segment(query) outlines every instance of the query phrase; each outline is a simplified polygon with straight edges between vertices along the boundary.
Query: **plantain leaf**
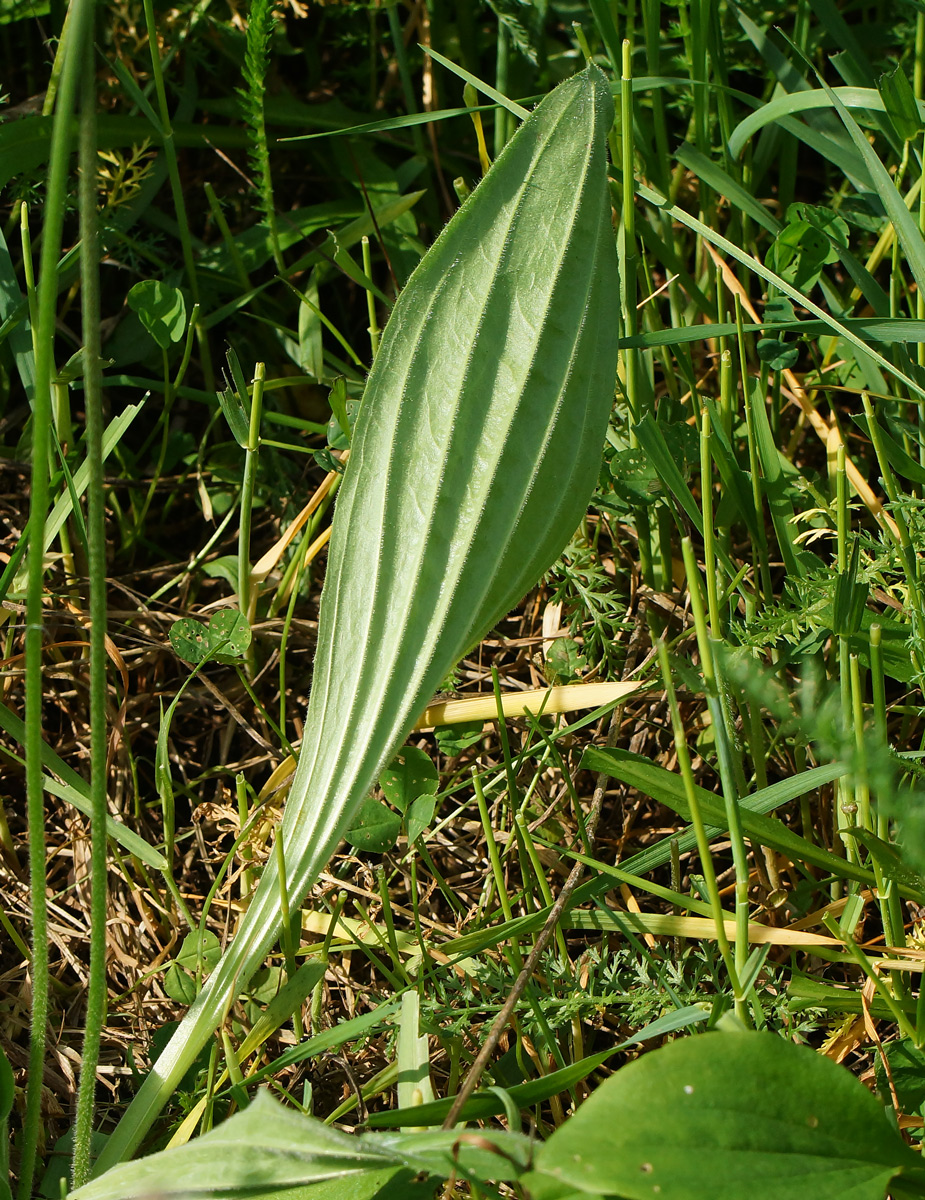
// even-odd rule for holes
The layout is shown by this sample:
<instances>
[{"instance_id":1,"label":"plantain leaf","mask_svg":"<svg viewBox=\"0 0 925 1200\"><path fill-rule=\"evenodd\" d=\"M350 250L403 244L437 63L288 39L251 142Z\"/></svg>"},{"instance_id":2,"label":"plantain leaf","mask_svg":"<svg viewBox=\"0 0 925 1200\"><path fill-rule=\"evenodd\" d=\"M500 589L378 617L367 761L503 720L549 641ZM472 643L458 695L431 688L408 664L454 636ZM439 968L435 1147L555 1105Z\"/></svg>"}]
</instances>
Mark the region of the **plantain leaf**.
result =
<instances>
[{"instance_id":1,"label":"plantain leaf","mask_svg":"<svg viewBox=\"0 0 925 1200\"><path fill-rule=\"evenodd\" d=\"M921 1160L890 1124L879 1101L844 1068L822 1055L765 1031L703 1034L671 1043L630 1063L606 1081L582 1107L543 1144L535 1157L535 1170L584 1191L621 1195L625 1200L737 1200L747 1196L755 1200L880 1200L894 1174L919 1174Z\"/></svg>"},{"instance_id":2,"label":"plantain leaf","mask_svg":"<svg viewBox=\"0 0 925 1200\"><path fill-rule=\"evenodd\" d=\"M367 1172L403 1165L397 1155L293 1112L261 1091L247 1109L190 1143L154 1154L135 1163L116 1168L112 1175L81 1187L71 1194L81 1200L148 1200L155 1195L166 1200L190 1200L190 1196L238 1196L259 1185L261 1189L288 1188L333 1178L345 1183Z\"/></svg>"},{"instance_id":3,"label":"plantain leaf","mask_svg":"<svg viewBox=\"0 0 925 1200\"><path fill-rule=\"evenodd\" d=\"M599 471L601 450L613 399L617 352L618 282L604 150L614 108L604 75L593 65L555 90L532 113L417 267L394 309L366 388L335 513L321 610L317 657L303 745L285 811L282 833L290 905L298 904L323 868L372 785L452 666L517 602L554 560L579 524ZM280 931L279 884L275 865L267 867L233 942L126 1113L98 1162L104 1170L133 1150L199 1049L219 1024L230 998L244 987Z\"/></svg>"}]
</instances>

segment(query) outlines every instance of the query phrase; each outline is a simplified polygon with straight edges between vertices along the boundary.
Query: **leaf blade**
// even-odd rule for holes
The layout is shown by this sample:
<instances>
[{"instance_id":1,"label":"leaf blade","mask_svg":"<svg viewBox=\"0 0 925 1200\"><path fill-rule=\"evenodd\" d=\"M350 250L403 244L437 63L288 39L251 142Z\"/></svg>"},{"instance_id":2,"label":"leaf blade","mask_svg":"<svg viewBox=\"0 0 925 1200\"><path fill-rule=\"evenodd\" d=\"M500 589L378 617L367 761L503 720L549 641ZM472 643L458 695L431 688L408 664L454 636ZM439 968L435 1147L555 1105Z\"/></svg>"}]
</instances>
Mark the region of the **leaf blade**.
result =
<instances>
[{"instance_id":1,"label":"leaf blade","mask_svg":"<svg viewBox=\"0 0 925 1200\"><path fill-rule=\"evenodd\" d=\"M522 125L486 177L423 258L394 309L367 386L333 523L305 740L284 815L283 832L290 904L299 903L327 860L390 752L403 742L418 715L459 657L517 602L554 559L578 525L597 476L616 374L618 282L605 163L605 141L614 110L604 76L592 66L554 91ZM279 929L278 879L272 867L265 871L236 938L142 1087L100 1159L102 1170L132 1150L221 1016L229 997L245 985Z\"/></svg>"}]
</instances>

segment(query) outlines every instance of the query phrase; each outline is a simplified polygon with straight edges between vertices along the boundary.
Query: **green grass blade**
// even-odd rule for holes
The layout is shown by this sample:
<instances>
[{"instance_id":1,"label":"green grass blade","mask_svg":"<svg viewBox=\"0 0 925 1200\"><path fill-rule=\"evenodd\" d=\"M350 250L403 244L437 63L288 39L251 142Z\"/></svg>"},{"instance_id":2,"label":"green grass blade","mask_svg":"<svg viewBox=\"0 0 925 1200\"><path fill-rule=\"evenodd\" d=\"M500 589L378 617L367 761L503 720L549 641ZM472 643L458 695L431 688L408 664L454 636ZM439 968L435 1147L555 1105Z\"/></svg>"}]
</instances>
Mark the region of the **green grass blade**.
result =
<instances>
[{"instance_id":1,"label":"green grass blade","mask_svg":"<svg viewBox=\"0 0 925 1200\"><path fill-rule=\"evenodd\" d=\"M684 142L675 153L676 159L686 167L700 180L705 183L717 194L725 197L773 235L777 234L782 228L781 223L749 192L720 167L689 143Z\"/></svg>"},{"instance_id":2,"label":"green grass blade","mask_svg":"<svg viewBox=\"0 0 925 1200\"><path fill-rule=\"evenodd\" d=\"M765 402L756 385L747 390L745 403L750 406L754 423L758 457L761 465L764 491L766 495L777 540L788 575L798 579L805 574L804 562L808 556L795 541L794 510L788 494L784 472L781 463L781 453L776 444L772 432Z\"/></svg>"},{"instance_id":3,"label":"green grass blade","mask_svg":"<svg viewBox=\"0 0 925 1200\"><path fill-rule=\"evenodd\" d=\"M529 116L529 111L505 96L496 89L462 67L441 55L430 47L420 46L424 51L448 70L490 98L503 108L522 120Z\"/></svg>"},{"instance_id":4,"label":"green grass blade","mask_svg":"<svg viewBox=\"0 0 925 1200\"><path fill-rule=\"evenodd\" d=\"M840 324L856 337L861 344L872 342L886 344L916 344L925 342L925 325L920 321L912 318L869 317L865 318L845 318ZM700 324L683 328L671 328L640 333L634 337L621 337L620 347L652 348L664 346L672 347L717 338L735 337L739 327L731 322ZM742 323L741 330L747 334L764 330L779 332L793 331L807 337L831 336L831 324L826 321L796 320L791 322Z\"/></svg>"},{"instance_id":5,"label":"green grass blade","mask_svg":"<svg viewBox=\"0 0 925 1200\"><path fill-rule=\"evenodd\" d=\"M343 136L356 136L365 134L392 131L437 122L458 116L468 116L473 113L494 111L499 105L490 104L478 106L436 110L397 116L385 119L337 129L325 130L314 133L278 139L281 143L309 141L324 138Z\"/></svg>"},{"instance_id":6,"label":"green grass blade","mask_svg":"<svg viewBox=\"0 0 925 1200\"><path fill-rule=\"evenodd\" d=\"M42 776L44 790L67 801L85 815L90 816L91 806L89 787L87 783L77 772L61 759L47 743L43 742L40 753L42 767L60 777L61 783L46 775ZM162 871L167 870L167 860L136 833L110 816L107 820L107 833L126 850L154 869ZM0 702L0 728L22 745L25 740L25 723L5 705ZM4 754L19 761L18 757L8 747L4 747Z\"/></svg>"},{"instance_id":7,"label":"green grass blade","mask_svg":"<svg viewBox=\"0 0 925 1200\"><path fill-rule=\"evenodd\" d=\"M810 89L778 97L752 112L737 125L729 140L729 151L733 158L738 158L747 142L766 125L809 112L839 107L864 109L876 112L886 112L885 102L876 89L846 86L831 88L824 84L821 89ZM920 101L918 105L920 116L925 112L925 104Z\"/></svg>"},{"instance_id":8,"label":"green grass blade","mask_svg":"<svg viewBox=\"0 0 925 1200\"><path fill-rule=\"evenodd\" d=\"M109 422L103 435L102 446L103 462L109 457L143 407L144 401L126 406L120 413ZM74 509L72 492L68 489L58 499L51 510L45 526L45 550L47 551ZM74 493L78 497L82 496L86 490L89 482L89 464L84 460L73 476Z\"/></svg>"},{"instance_id":9,"label":"green grass blade","mask_svg":"<svg viewBox=\"0 0 925 1200\"><path fill-rule=\"evenodd\" d=\"M30 403L34 394L35 382L35 367L32 338L26 320L17 320L7 334L13 356L19 376ZM5 321L11 318L18 309L22 309L22 317L26 317L26 306L14 268L6 240L0 231L0 316Z\"/></svg>"},{"instance_id":10,"label":"green grass blade","mask_svg":"<svg viewBox=\"0 0 925 1200\"><path fill-rule=\"evenodd\" d=\"M614 749L589 748L582 761L593 770L605 771L652 797L684 816L688 815L682 778L641 756ZM750 837L790 857L792 861L810 863L832 873L870 883L875 882L873 873L831 853L794 833L778 820L746 807L747 797L743 797L741 804L742 825ZM697 793L705 819L718 830L726 827L725 810L720 798L699 787Z\"/></svg>"},{"instance_id":11,"label":"green grass blade","mask_svg":"<svg viewBox=\"0 0 925 1200\"><path fill-rule=\"evenodd\" d=\"M925 388L892 364L868 345L842 322L838 320L752 256L741 250L733 243L650 188L640 184L637 188L637 194L724 252L806 309L827 325L831 331L843 337L854 346L870 356L881 368L898 379L916 394L925 398Z\"/></svg>"}]
</instances>

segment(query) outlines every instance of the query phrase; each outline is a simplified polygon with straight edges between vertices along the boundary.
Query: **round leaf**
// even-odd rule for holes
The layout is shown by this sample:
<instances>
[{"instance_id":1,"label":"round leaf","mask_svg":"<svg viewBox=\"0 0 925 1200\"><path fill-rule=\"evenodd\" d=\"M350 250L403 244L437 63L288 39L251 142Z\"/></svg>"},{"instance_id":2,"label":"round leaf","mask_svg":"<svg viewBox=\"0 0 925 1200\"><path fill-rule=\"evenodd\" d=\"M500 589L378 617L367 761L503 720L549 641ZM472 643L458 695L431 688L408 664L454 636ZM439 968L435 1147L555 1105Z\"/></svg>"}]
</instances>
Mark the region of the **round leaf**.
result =
<instances>
[{"instance_id":1,"label":"round leaf","mask_svg":"<svg viewBox=\"0 0 925 1200\"><path fill-rule=\"evenodd\" d=\"M192 618L182 618L174 623L169 632L169 636L172 647L179 657L194 665L201 663L208 655L211 649L211 639L208 631L202 623Z\"/></svg>"},{"instance_id":2,"label":"round leaf","mask_svg":"<svg viewBox=\"0 0 925 1200\"><path fill-rule=\"evenodd\" d=\"M187 327L186 304L182 292L157 280L146 280L133 285L127 296L128 304L138 315L142 323L160 347L165 350L183 338Z\"/></svg>"},{"instance_id":3,"label":"round leaf","mask_svg":"<svg viewBox=\"0 0 925 1200\"><path fill-rule=\"evenodd\" d=\"M612 485L617 496L627 504L651 504L654 498L662 492L662 486L654 466L639 448L629 448L614 453L608 464L612 479Z\"/></svg>"},{"instance_id":4,"label":"round leaf","mask_svg":"<svg viewBox=\"0 0 925 1200\"><path fill-rule=\"evenodd\" d=\"M219 654L219 659L240 657L247 651L252 639L252 633L245 615L236 609L221 609L210 616L208 631L213 647Z\"/></svg>"},{"instance_id":5,"label":"round leaf","mask_svg":"<svg viewBox=\"0 0 925 1200\"><path fill-rule=\"evenodd\" d=\"M546 654L546 673L551 682L558 684L568 682L578 678L586 662L580 646L573 638L563 637L553 641Z\"/></svg>"},{"instance_id":6,"label":"round leaf","mask_svg":"<svg viewBox=\"0 0 925 1200\"><path fill-rule=\"evenodd\" d=\"M208 627L193 618L183 618L174 623L170 631L170 641L176 653L182 658L195 665L213 657L220 662L231 662L245 653L252 639L252 633L246 618L237 609L222 609L210 616Z\"/></svg>"},{"instance_id":7,"label":"round leaf","mask_svg":"<svg viewBox=\"0 0 925 1200\"><path fill-rule=\"evenodd\" d=\"M435 795L439 778L437 768L425 752L417 747L405 746L395 756L380 776L379 783L388 801L402 812L406 812L414 799L425 794Z\"/></svg>"},{"instance_id":8,"label":"round leaf","mask_svg":"<svg viewBox=\"0 0 925 1200\"><path fill-rule=\"evenodd\" d=\"M163 987L167 996L178 1003L188 1006L195 1000L197 993L197 987L194 977L174 962L168 967L163 980Z\"/></svg>"},{"instance_id":9,"label":"round leaf","mask_svg":"<svg viewBox=\"0 0 925 1200\"><path fill-rule=\"evenodd\" d=\"M918 1168L922 1162L891 1127L879 1102L846 1070L830 1060L769 1033L740 1032L702 1035L681 1040L637 1060L611 1077L537 1153L536 1169L583 1190L617 1194L629 1200L772 1200L881 1200L890 1179L903 1167Z\"/></svg>"},{"instance_id":10,"label":"round leaf","mask_svg":"<svg viewBox=\"0 0 925 1200\"><path fill-rule=\"evenodd\" d=\"M383 853L395 846L401 827L401 817L377 799L367 799L361 806L354 824L346 833L346 840L357 849L379 853Z\"/></svg>"},{"instance_id":11,"label":"round leaf","mask_svg":"<svg viewBox=\"0 0 925 1200\"><path fill-rule=\"evenodd\" d=\"M434 732L439 749L447 757L453 757L460 754L466 749L479 741L483 737L484 722L479 720L435 728Z\"/></svg>"},{"instance_id":12,"label":"round leaf","mask_svg":"<svg viewBox=\"0 0 925 1200\"><path fill-rule=\"evenodd\" d=\"M408 809L406 815L406 825L408 841L412 844L425 832L432 820L436 805L436 798L428 794L423 794L414 799Z\"/></svg>"},{"instance_id":13,"label":"round leaf","mask_svg":"<svg viewBox=\"0 0 925 1200\"><path fill-rule=\"evenodd\" d=\"M791 302L787 297L779 296L768 299L765 305L764 318L766 322L791 322L797 319Z\"/></svg>"},{"instance_id":14,"label":"round leaf","mask_svg":"<svg viewBox=\"0 0 925 1200\"><path fill-rule=\"evenodd\" d=\"M175 960L179 965L193 972L199 968L200 962L204 971L208 972L214 967L221 957L221 946L219 940L215 934L209 930L205 930L201 937L198 932L192 932L186 935Z\"/></svg>"},{"instance_id":15,"label":"round leaf","mask_svg":"<svg viewBox=\"0 0 925 1200\"><path fill-rule=\"evenodd\" d=\"M798 360L799 354L799 347L795 345L787 345L782 339L772 338L760 338L757 343L757 352L760 359L768 365L771 370L780 371L792 368Z\"/></svg>"},{"instance_id":16,"label":"round leaf","mask_svg":"<svg viewBox=\"0 0 925 1200\"><path fill-rule=\"evenodd\" d=\"M825 236L829 243L825 259L826 263L835 263L839 257L836 245L847 249L849 237L847 221L827 207L798 202L789 206L787 212L787 220L791 222L806 221Z\"/></svg>"}]
</instances>

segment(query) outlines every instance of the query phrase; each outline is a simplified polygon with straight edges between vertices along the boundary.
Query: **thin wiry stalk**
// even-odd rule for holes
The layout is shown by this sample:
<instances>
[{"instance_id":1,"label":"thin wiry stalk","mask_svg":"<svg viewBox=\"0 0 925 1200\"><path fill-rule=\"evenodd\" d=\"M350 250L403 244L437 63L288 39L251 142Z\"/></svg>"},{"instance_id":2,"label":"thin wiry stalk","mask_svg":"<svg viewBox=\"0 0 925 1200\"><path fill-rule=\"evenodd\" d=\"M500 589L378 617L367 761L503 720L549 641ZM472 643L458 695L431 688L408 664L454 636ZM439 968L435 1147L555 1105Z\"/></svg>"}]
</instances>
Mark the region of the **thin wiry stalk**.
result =
<instances>
[{"instance_id":1,"label":"thin wiry stalk","mask_svg":"<svg viewBox=\"0 0 925 1200\"><path fill-rule=\"evenodd\" d=\"M195 302L199 297L198 280L178 163L173 131L160 57L155 18L152 0L145 0L144 10L153 77L157 99L164 151L174 204L184 262L190 288Z\"/></svg>"},{"instance_id":2,"label":"thin wiry stalk","mask_svg":"<svg viewBox=\"0 0 925 1200\"><path fill-rule=\"evenodd\" d=\"M266 372L265 363L258 363L255 370L252 393L249 427L249 432L241 494L238 557L238 577L239 609L248 621L253 622L256 612L256 589L252 580L250 550L252 510L255 486L263 392Z\"/></svg>"},{"instance_id":3,"label":"thin wiry stalk","mask_svg":"<svg viewBox=\"0 0 925 1200\"><path fill-rule=\"evenodd\" d=\"M154 9L152 0L143 0L146 28L163 142L163 146L177 222L185 269L194 303L199 303L199 283L175 143L158 43ZM200 322L197 326L197 337L201 358L201 363L207 389L211 391L214 386L212 367L207 335Z\"/></svg>"},{"instance_id":4,"label":"thin wiry stalk","mask_svg":"<svg viewBox=\"0 0 925 1200\"><path fill-rule=\"evenodd\" d=\"M70 120L75 104L81 59L71 48L83 45L92 20L93 0L72 0L66 39L59 44L58 54L64 56L50 150L38 291L38 329L35 341L35 365L36 383L32 417L32 455L25 652L26 701L25 718L26 779L29 840L29 866L33 925L32 996L30 1052L22 1135L19 1188L20 1200L31 1197L41 1120L41 1094L46 1044L49 986L42 753L43 737L43 674L42 670L44 545L46 517L49 505L54 339L57 304L57 264L61 248L71 141Z\"/></svg>"},{"instance_id":5,"label":"thin wiry stalk","mask_svg":"<svg viewBox=\"0 0 925 1200\"><path fill-rule=\"evenodd\" d=\"M77 1102L72 1163L72 1184L77 1188L89 1179L96 1075L106 1003L106 960L107 867L106 816L107 812L106 635L107 609L106 582L106 545L102 440L103 432L100 325L99 234L96 198L97 126L93 39L87 39L82 47L84 64L79 137L81 268L81 294L84 353L85 436L89 478L87 493L87 519L90 631L90 674L91 842L90 875L91 903L90 955L85 1024Z\"/></svg>"}]
</instances>

